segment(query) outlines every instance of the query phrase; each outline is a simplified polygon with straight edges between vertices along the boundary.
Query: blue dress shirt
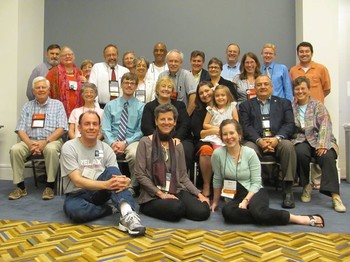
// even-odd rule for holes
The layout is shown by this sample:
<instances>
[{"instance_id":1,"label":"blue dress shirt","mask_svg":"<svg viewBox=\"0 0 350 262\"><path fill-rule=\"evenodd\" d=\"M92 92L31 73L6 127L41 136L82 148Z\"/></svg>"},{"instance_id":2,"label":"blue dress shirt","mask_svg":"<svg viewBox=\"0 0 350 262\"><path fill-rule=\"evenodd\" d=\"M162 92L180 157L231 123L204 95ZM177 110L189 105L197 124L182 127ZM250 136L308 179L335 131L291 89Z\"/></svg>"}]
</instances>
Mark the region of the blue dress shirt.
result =
<instances>
[{"instance_id":1,"label":"blue dress shirt","mask_svg":"<svg viewBox=\"0 0 350 262\"><path fill-rule=\"evenodd\" d=\"M269 67L270 67L269 71L272 79L273 89L273 95L283 98L285 98L293 102L294 98L293 94L293 90L290 78L288 72L288 68L284 65L283 64L271 63ZM262 67L261 65L261 71L262 73L267 75L266 68L264 64Z\"/></svg>"},{"instance_id":2,"label":"blue dress shirt","mask_svg":"<svg viewBox=\"0 0 350 262\"><path fill-rule=\"evenodd\" d=\"M144 103L134 97L128 100L123 97L120 97L107 103L104 109L104 113L102 123L102 132L104 136L105 141L110 145L115 142L119 127L120 123L121 114L123 110L125 102L128 101L128 122L126 134L126 143L130 144L136 141L139 141L143 135L141 128L141 120L143 112L144 107Z\"/></svg>"}]
</instances>

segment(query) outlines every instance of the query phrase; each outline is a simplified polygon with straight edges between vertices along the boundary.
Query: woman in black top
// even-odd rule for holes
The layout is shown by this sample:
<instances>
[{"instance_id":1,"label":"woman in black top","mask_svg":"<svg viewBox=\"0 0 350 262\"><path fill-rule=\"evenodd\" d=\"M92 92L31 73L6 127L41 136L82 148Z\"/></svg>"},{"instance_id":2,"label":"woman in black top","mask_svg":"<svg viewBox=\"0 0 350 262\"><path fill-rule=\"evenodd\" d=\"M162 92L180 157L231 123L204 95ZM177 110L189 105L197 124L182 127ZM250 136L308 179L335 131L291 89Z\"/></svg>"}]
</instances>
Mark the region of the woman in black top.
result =
<instances>
[{"instance_id":1,"label":"woman in black top","mask_svg":"<svg viewBox=\"0 0 350 262\"><path fill-rule=\"evenodd\" d=\"M166 104L170 103L175 106L179 114L174 131L173 137L179 139L183 145L185 153L186 162L187 170L191 167L193 163L193 159L194 147L190 130L190 117L189 117L186 109L186 105L181 101L172 100L171 96L175 88L175 83L170 77L166 76L159 79L156 84L156 99L150 102L145 105L141 122L141 129L144 135L147 136L152 134L156 128L155 120L154 111L157 106L161 104Z\"/></svg>"}]
</instances>

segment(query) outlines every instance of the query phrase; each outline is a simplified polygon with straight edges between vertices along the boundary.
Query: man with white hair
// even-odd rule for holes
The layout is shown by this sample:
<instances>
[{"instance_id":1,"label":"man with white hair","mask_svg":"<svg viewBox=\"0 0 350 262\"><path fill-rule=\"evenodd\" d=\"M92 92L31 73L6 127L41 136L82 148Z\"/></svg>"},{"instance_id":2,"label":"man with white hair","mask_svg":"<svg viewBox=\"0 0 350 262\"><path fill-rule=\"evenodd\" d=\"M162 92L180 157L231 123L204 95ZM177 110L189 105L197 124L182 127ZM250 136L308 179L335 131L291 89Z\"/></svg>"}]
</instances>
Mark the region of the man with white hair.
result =
<instances>
[{"instance_id":1,"label":"man with white hair","mask_svg":"<svg viewBox=\"0 0 350 262\"><path fill-rule=\"evenodd\" d=\"M13 174L13 183L17 186L14 191L9 194L8 199L15 200L28 195L24 183L24 164L30 155L37 156L43 155L45 160L47 179L46 187L42 195L42 200L51 200L54 196L54 185L59 165L59 155L63 142L61 138L65 131L67 131L67 119L63 103L49 97L50 89L50 82L44 77L40 76L33 79L32 89L35 99L26 103L22 109L20 118L15 131L18 135L21 141L10 148L10 157Z\"/></svg>"},{"instance_id":2,"label":"man with white hair","mask_svg":"<svg viewBox=\"0 0 350 262\"><path fill-rule=\"evenodd\" d=\"M197 84L191 72L182 68L181 68L183 61L183 53L178 50L174 49L169 51L166 57L167 64L169 69L160 74L158 78L159 79L164 76L168 76L172 78L175 84L175 89L173 93L172 99L184 102L187 108L188 115L191 116L195 108L195 101Z\"/></svg>"}]
</instances>

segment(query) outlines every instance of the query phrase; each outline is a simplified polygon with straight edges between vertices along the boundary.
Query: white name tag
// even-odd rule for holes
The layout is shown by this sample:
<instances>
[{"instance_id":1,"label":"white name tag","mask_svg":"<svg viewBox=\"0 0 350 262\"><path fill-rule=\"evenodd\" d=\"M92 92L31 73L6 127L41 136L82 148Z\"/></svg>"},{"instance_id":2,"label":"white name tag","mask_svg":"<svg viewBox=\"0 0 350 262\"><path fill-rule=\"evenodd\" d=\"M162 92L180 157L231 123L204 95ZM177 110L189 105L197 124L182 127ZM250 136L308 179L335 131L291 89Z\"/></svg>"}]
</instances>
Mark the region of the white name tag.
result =
<instances>
[{"instance_id":1,"label":"white name tag","mask_svg":"<svg viewBox=\"0 0 350 262\"><path fill-rule=\"evenodd\" d=\"M78 83L75 81L69 81L69 89L72 90L77 90L78 88Z\"/></svg>"},{"instance_id":2,"label":"white name tag","mask_svg":"<svg viewBox=\"0 0 350 262\"><path fill-rule=\"evenodd\" d=\"M233 199L236 193L237 189L237 182L232 180L224 180L224 184L221 192L221 196Z\"/></svg>"},{"instance_id":3,"label":"white name tag","mask_svg":"<svg viewBox=\"0 0 350 262\"><path fill-rule=\"evenodd\" d=\"M82 176L88 179L94 180L94 179L96 172L95 170L87 167L84 167L82 174Z\"/></svg>"}]
</instances>

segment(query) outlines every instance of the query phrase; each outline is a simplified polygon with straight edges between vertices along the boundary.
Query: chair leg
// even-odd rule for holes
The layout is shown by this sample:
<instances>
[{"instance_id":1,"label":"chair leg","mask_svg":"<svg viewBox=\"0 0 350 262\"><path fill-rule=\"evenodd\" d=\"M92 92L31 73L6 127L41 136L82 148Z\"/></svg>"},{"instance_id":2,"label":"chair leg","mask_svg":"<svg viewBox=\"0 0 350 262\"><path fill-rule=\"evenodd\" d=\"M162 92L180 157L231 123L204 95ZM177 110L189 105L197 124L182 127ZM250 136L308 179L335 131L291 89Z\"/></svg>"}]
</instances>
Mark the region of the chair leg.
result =
<instances>
[{"instance_id":1,"label":"chair leg","mask_svg":"<svg viewBox=\"0 0 350 262\"><path fill-rule=\"evenodd\" d=\"M35 187L38 188L37 175L35 165L35 160L33 159L31 160L33 173L34 179Z\"/></svg>"},{"instance_id":2,"label":"chair leg","mask_svg":"<svg viewBox=\"0 0 350 262\"><path fill-rule=\"evenodd\" d=\"M56 191L56 195L61 196L63 195L63 183L61 173L60 166L59 166L56 177L55 183Z\"/></svg>"},{"instance_id":3,"label":"chair leg","mask_svg":"<svg viewBox=\"0 0 350 262\"><path fill-rule=\"evenodd\" d=\"M198 166L197 162L194 162L194 169L193 178L193 182L194 186L196 186L197 180L198 170Z\"/></svg>"}]
</instances>

